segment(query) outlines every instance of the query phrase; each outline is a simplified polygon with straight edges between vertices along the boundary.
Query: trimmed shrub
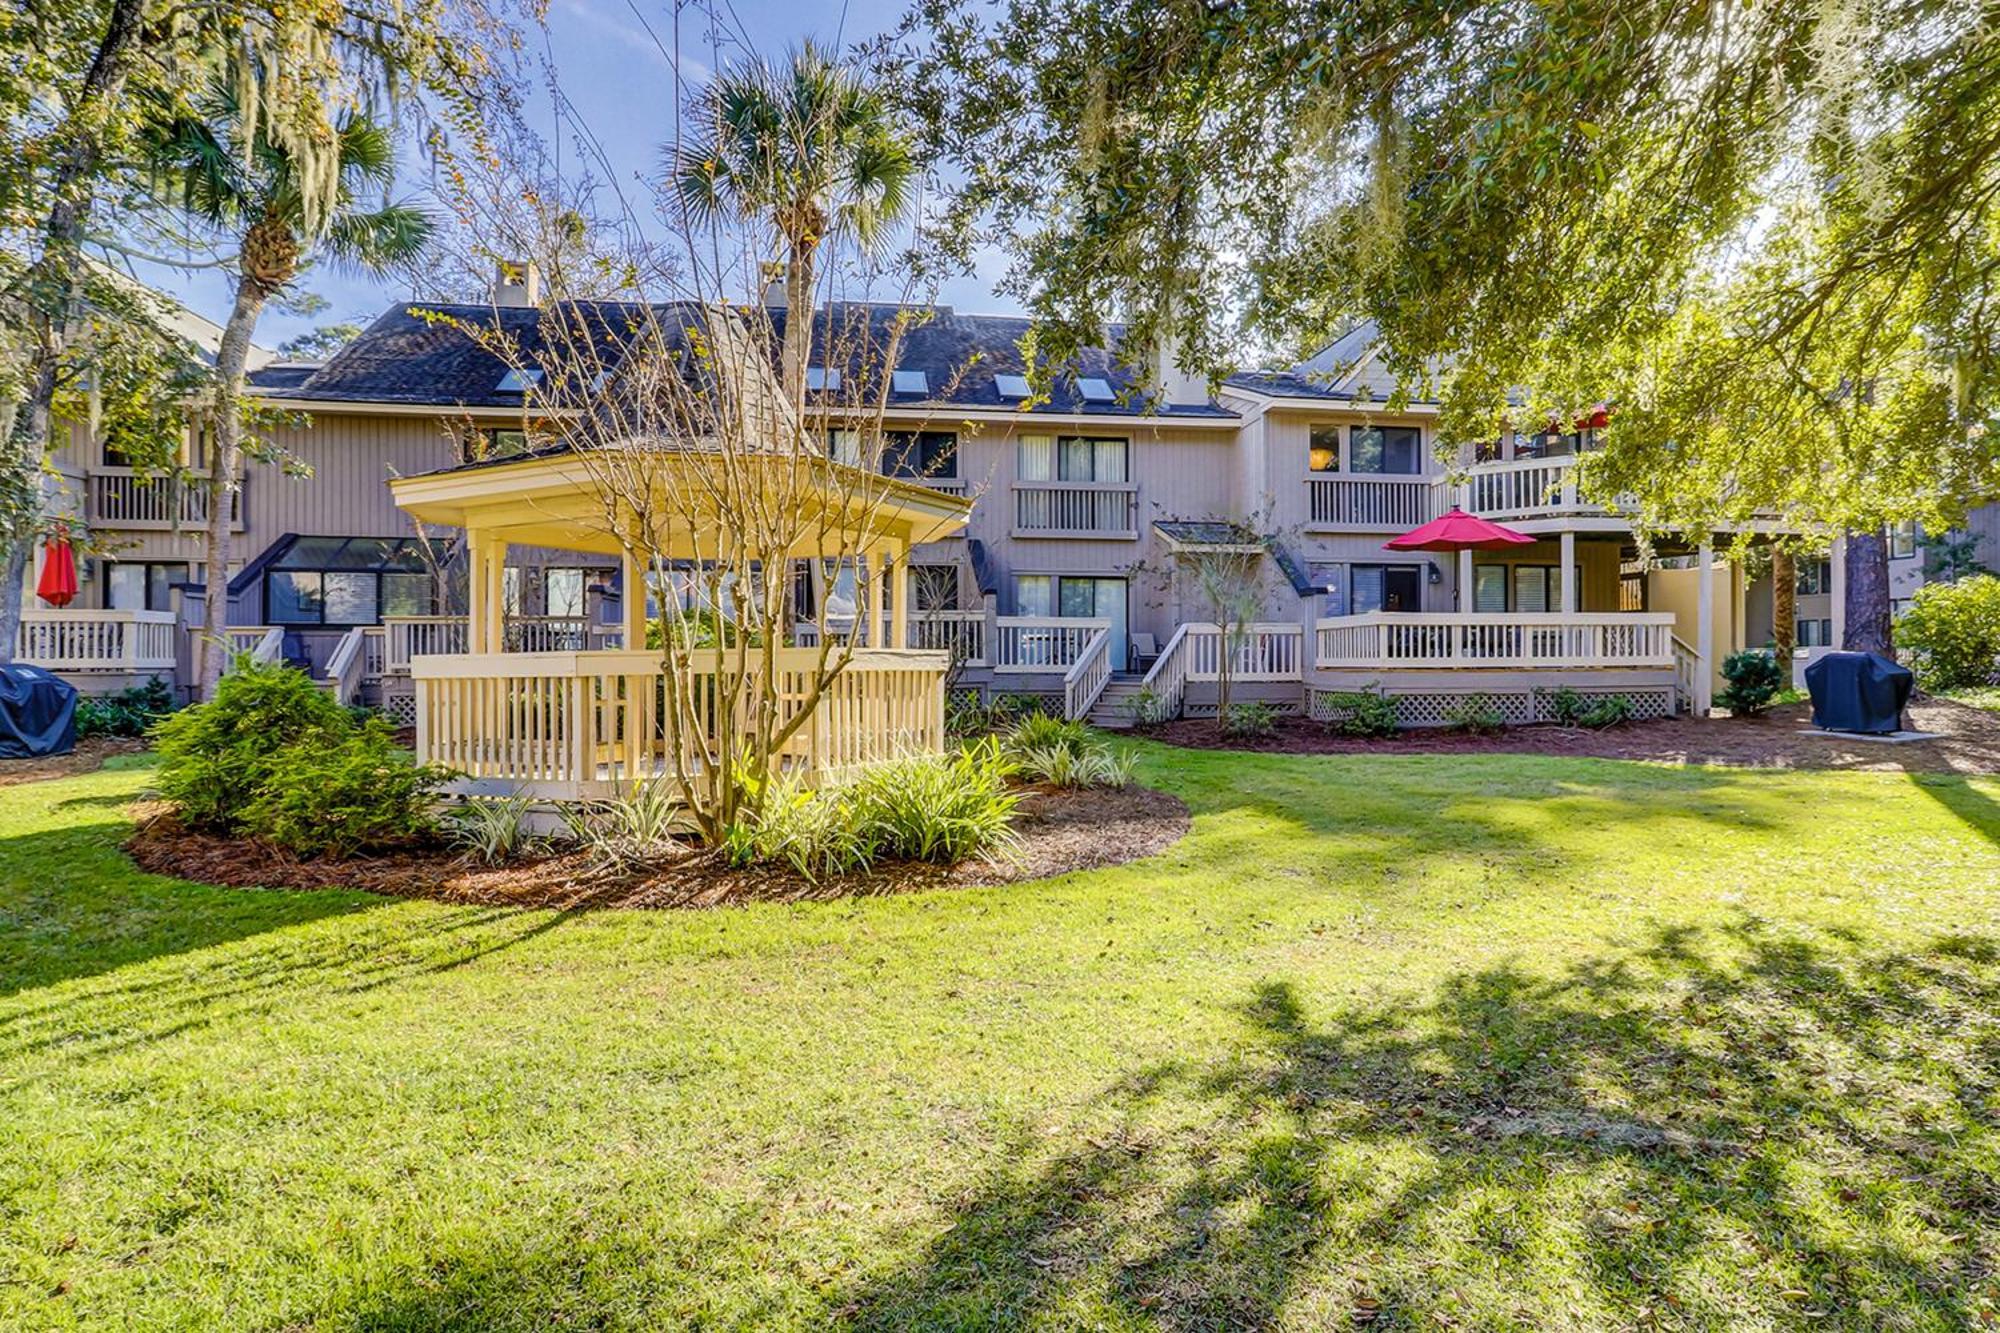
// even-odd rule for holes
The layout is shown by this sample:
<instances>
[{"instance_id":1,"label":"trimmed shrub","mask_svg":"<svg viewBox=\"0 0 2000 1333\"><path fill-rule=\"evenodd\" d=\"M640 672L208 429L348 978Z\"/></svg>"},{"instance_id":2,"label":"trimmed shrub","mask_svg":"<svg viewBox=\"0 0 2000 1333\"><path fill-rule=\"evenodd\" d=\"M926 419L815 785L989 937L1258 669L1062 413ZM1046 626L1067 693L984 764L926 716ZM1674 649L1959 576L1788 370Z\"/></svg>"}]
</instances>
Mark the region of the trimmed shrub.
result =
<instances>
[{"instance_id":1,"label":"trimmed shrub","mask_svg":"<svg viewBox=\"0 0 2000 1333\"><path fill-rule=\"evenodd\" d=\"M1636 707L1631 698L1622 694L1601 696L1578 716L1578 723L1582 726L1593 729L1605 729L1631 721L1636 714Z\"/></svg>"},{"instance_id":2,"label":"trimmed shrub","mask_svg":"<svg viewBox=\"0 0 2000 1333\"><path fill-rule=\"evenodd\" d=\"M341 859L362 851L410 845L436 832L432 806L437 792L451 773L438 765L416 765L409 753L396 745L389 727L372 718L336 739L317 737L275 751L253 796L237 815L243 831L299 856Z\"/></svg>"},{"instance_id":3,"label":"trimmed shrub","mask_svg":"<svg viewBox=\"0 0 2000 1333\"><path fill-rule=\"evenodd\" d=\"M1220 718L1221 728L1226 736L1241 739L1265 738L1275 734L1278 712L1271 704L1258 701L1231 703Z\"/></svg>"},{"instance_id":4,"label":"trimmed shrub","mask_svg":"<svg viewBox=\"0 0 2000 1333\"><path fill-rule=\"evenodd\" d=\"M104 696L83 695L78 698L75 713L76 734L80 738L103 736L133 738L144 736L156 721L175 710L172 691L165 681L156 676L145 684Z\"/></svg>"},{"instance_id":5,"label":"trimmed shrub","mask_svg":"<svg viewBox=\"0 0 2000 1333\"><path fill-rule=\"evenodd\" d=\"M1767 650L1746 650L1729 655L1724 661L1721 671L1729 685L1716 696L1716 701L1736 717L1752 716L1770 706L1772 700L1784 684L1782 668L1775 655Z\"/></svg>"},{"instance_id":6,"label":"trimmed shrub","mask_svg":"<svg viewBox=\"0 0 2000 1333\"><path fill-rule=\"evenodd\" d=\"M1505 727L1505 717L1500 708L1489 698L1482 694L1463 696L1444 710L1445 723L1449 729L1472 735L1495 735Z\"/></svg>"},{"instance_id":7,"label":"trimmed shrub","mask_svg":"<svg viewBox=\"0 0 2000 1333\"><path fill-rule=\"evenodd\" d=\"M1544 694L1545 706L1552 719L1560 725L1598 729L1603 729L1629 721L1636 715L1636 707L1629 697L1621 694L1598 696L1586 695L1569 686L1563 686Z\"/></svg>"},{"instance_id":8,"label":"trimmed shrub","mask_svg":"<svg viewBox=\"0 0 2000 1333\"><path fill-rule=\"evenodd\" d=\"M1362 691L1334 693L1330 696L1329 703L1338 716L1328 723L1331 728L1345 735L1364 737L1384 737L1394 735L1400 724L1397 708L1393 700L1372 689Z\"/></svg>"},{"instance_id":9,"label":"trimmed shrub","mask_svg":"<svg viewBox=\"0 0 2000 1333\"><path fill-rule=\"evenodd\" d=\"M2000 578L1982 573L1950 583L1931 584L1920 588L1894 627L1896 643L1905 652L1921 686L1930 692L1991 684L2000 673Z\"/></svg>"},{"instance_id":10,"label":"trimmed shrub","mask_svg":"<svg viewBox=\"0 0 2000 1333\"><path fill-rule=\"evenodd\" d=\"M190 824L229 833L239 829L244 811L271 780L281 758L299 751L337 749L354 728L348 713L304 673L278 663L258 664L245 660L222 677L212 700L174 713L157 722L151 731L160 757L157 787Z\"/></svg>"}]
</instances>

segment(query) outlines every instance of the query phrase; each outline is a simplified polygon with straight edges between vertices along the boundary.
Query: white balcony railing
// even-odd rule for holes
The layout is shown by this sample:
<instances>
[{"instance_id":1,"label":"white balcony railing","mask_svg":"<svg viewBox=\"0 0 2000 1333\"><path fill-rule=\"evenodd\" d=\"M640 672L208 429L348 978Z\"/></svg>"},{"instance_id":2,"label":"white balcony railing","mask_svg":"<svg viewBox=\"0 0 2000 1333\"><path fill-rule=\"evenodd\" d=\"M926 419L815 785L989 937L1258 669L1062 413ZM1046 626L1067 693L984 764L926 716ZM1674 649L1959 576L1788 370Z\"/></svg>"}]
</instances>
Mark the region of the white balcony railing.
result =
<instances>
[{"instance_id":1,"label":"white balcony railing","mask_svg":"<svg viewBox=\"0 0 2000 1333\"><path fill-rule=\"evenodd\" d=\"M1629 496L1619 496L1609 505L1579 496L1574 479L1575 456L1561 456L1476 464L1469 468L1465 483L1459 489L1457 503L1472 513L1498 521L1523 520L1570 515L1601 517L1634 509L1637 503Z\"/></svg>"},{"instance_id":2,"label":"white balcony railing","mask_svg":"<svg viewBox=\"0 0 2000 1333\"><path fill-rule=\"evenodd\" d=\"M1308 477L1308 523L1315 528L1372 531L1401 531L1416 527L1438 516L1449 504L1449 486L1436 477L1345 475L1315 475Z\"/></svg>"},{"instance_id":3,"label":"white balcony railing","mask_svg":"<svg viewBox=\"0 0 2000 1333\"><path fill-rule=\"evenodd\" d=\"M1088 649L1095 634L1110 627L1109 620L1097 619L1016 616L998 618L995 623L996 649L993 665L995 671L1005 673L1064 673L1078 661Z\"/></svg>"},{"instance_id":4,"label":"white balcony railing","mask_svg":"<svg viewBox=\"0 0 2000 1333\"><path fill-rule=\"evenodd\" d=\"M196 475L175 479L159 473L142 473L128 467L91 467L88 476L91 522L97 526L136 529L199 529L206 525L208 511L204 477ZM240 490L232 495L231 526L240 529L243 525Z\"/></svg>"},{"instance_id":5,"label":"white balcony railing","mask_svg":"<svg viewBox=\"0 0 2000 1333\"><path fill-rule=\"evenodd\" d=\"M1322 669L1445 668L1674 667L1671 613L1480 614L1375 612L1318 623L1315 665Z\"/></svg>"},{"instance_id":6,"label":"white balcony railing","mask_svg":"<svg viewBox=\"0 0 2000 1333\"><path fill-rule=\"evenodd\" d=\"M172 612L65 609L23 611L15 651L15 659L61 672L171 672L175 669L178 628Z\"/></svg>"},{"instance_id":7,"label":"white balcony railing","mask_svg":"<svg viewBox=\"0 0 2000 1333\"><path fill-rule=\"evenodd\" d=\"M1016 535L1127 538L1136 538L1137 485L1126 483L1017 482L1014 486L1014 531Z\"/></svg>"}]
</instances>

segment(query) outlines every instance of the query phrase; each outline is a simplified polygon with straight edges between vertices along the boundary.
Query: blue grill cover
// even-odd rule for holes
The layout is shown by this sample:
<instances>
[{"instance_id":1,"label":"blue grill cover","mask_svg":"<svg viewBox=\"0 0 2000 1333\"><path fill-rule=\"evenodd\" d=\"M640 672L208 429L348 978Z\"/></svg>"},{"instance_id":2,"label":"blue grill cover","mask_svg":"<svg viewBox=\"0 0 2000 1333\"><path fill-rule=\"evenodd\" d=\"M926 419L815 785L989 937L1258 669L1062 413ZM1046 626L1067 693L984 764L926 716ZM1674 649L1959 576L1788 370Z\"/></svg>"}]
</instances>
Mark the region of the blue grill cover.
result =
<instances>
[{"instance_id":1,"label":"blue grill cover","mask_svg":"<svg viewBox=\"0 0 2000 1333\"><path fill-rule=\"evenodd\" d=\"M1829 730L1883 735L1902 729L1902 713L1913 688L1913 673L1888 658L1875 653L1839 652L1824 655L1806 667L1805 677L1812 704L1812 725Z\"/></svg>"},{"instance_id":2,"label":"blue grill cover","mask_svg":"<svg viewBox=\"0 0 2000 1333\"><path fill-rule=\"evenodd\" d=\"M77 689L42 667L24 664L0 664L0 758L21 759L69 753L74 748Z\"/></svg>"}]
</instances>

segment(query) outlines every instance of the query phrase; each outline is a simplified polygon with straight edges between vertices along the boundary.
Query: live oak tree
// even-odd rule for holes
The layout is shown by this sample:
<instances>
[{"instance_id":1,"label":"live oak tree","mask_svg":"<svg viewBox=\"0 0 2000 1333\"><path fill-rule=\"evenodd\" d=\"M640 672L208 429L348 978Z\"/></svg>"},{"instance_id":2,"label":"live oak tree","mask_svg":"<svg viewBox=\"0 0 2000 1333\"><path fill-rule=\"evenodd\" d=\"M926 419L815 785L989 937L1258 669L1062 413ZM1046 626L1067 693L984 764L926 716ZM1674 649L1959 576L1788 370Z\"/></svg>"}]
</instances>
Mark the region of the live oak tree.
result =
<instances>
[{"instance_id":1,"label":"live oak tree","mask_svg":"<svg viewBox=\"0 0 2000 1333\"><path fill-rule=\"evenodd\" d=\"M912 24L906 95L966 176L954 216L960 253L986 238L1013 250L1011 284L1042 320L1053 355L1098 339L1114 314L1141 345L1175 334L1190 355L1220 370L1232 328L1277 349L1301 350L1371 316L1406 387L1440 394L1444 445L1570 420L1601 400L1615 406L1604 449L1582 465L1585 493L1635 495L1643 526L1699 531L1773 514L1821 533L1852 529L1850 590L1871 612L1849 618L1850 635L1877 636L1886 624L1886 570L1868 533L1909 518L1939 532L2000 489L2000 356L1993 275L2000 266L2000 34L1976 0L1687 5L1676 0L1582 0L1494 5L1444 0L1392 5L1256 0L1220 7L1117 0L1008 0L992 12L967 0L925 0Z\"/></svg>"},{"instance_id":2,"label":"live oak tree","mask_svg":"<svg viewBox=\"0 0 2000 1333\"><path fill-rule=\"evenodd\" d=\"M186 93L206 88L205 71L220 71L247 112L244 126L311 166L309 196L328 181L329 125L357 106L424 110L431 153L449 167L459 143L478 151L487 114L512 106L513 85L503 69L516 40L505 19L510 0L338 0L306 6L271 0L31 0L0 15L0 42L13 58L0 66L0 240L23 263L0 293L0 340L12 355L10 427L0 471L0 658L12 650L20 607L21 570L41 517L35 477L51 445L55 406L65 381L82 378L78 335L91 325L86 260L142 254L151 216L143 204L143 142L159 116L184 111Z\"/></svg>"}]
</instances>

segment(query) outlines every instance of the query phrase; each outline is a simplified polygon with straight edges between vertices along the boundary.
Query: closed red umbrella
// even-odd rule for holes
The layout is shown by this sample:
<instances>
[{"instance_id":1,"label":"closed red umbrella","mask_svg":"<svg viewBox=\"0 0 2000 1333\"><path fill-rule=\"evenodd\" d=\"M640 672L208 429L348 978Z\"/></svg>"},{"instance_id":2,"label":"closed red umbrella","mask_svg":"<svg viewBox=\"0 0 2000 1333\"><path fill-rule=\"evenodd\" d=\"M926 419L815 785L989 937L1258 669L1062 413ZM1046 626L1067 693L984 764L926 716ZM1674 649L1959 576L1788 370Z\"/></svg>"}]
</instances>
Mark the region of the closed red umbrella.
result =
<instances>
[{"instance_id":1,"label":"closed red umbrella","mask_svg":"<svg viewBox=\"0 0 2000 1333\"><path fill-rule=\"evenodd\" d=\"M1434 520L1384 543L1387 548L1402 551L1440 551L1495 550L1537 542L1536 538L1470 514L1455 506L1450 511Z\"/></svg>"},{"instance_id":2,"label":"closed red umbrella","mask_svg":"<svg viewBox=\"0 0 2000 1333\"><path fill-rule=\"evenodd\" d=\"M78 590L77 570L72 546L66 537L55 537L46 542L44 564L37 586L37 595L44 601L58 608L66 606L74 599Z\"/></svg>"}]
</instances>

